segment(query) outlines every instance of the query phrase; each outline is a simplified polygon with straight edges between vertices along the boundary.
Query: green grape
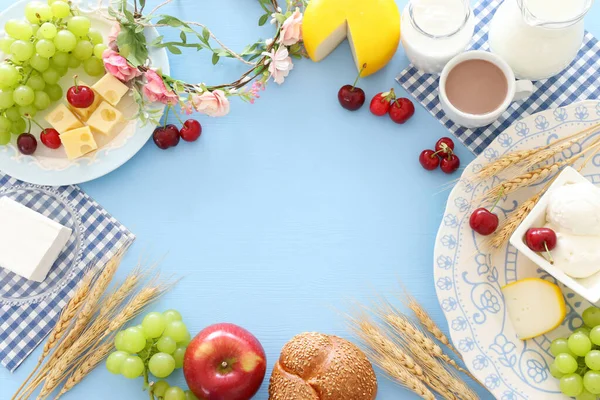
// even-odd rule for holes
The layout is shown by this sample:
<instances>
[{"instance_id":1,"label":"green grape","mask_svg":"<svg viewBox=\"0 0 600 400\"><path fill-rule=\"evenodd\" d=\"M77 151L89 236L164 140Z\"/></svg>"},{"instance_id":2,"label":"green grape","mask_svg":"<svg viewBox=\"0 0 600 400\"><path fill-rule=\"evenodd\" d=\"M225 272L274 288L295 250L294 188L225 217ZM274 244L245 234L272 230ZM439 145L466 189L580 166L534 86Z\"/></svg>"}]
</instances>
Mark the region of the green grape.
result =
<instances>
[{"instance_id":1,"label":"green grape","mask_svg":"<svg viewBox=\"0 0 600 400\"><path fill-rule=\"evenodd\" d=\"M67 30L62 30L58 32L53 40L57 50L64 52L71 52L75 47L77 43L77 39L75 35L71 32Z\"/></svg>"},{"instance_id":2,"label":"green grape","mask_svg":"<svg viewBox=\"0 0 600 400\"><path fill-rule=\"evenodd\" d=\"M0 66L0 89L4 89L9 88L17 84L20 78L20 75L18 71L14 66L7 63L2 63Z\"/></svg>"},{"instance_id":3,"label":"green grape","mask_svg":"<svg viewBox=\"0 0 600 400\"><path fill-rule=\"evenodd\" d=\"M36 36L36 35L39 30L40 26L37 24L31 24L32 30L32 35L35 36Z\"/></svg>"},{"instance_id":4,"label":"green grape","mask_svg":"<svg viewBox=\"0 0 600 400\"><path fill-rule=\"evenodd\" d=\"M13 98L15 103L20 106L25 106L33 103L35 96L34 90L27 86L23 85L18 85L13 92Z\"/></svg>"},{"instance_id":5,"label":"green grape","mask_svg":"<svg viewBox=\"0 0 600 400\"><path fill-rule=\"evenodd\" d=\"M600 345L600 326L595 326L597 327L592 328L589 336L592 343L596 345Z\"/></svg>"},{"instance_id":6,"label":"green grape","mask_svg":"<svg viewBox=\"0 0 600 400\"><path fill-rule=\"evenodd\" d=\"M60 76L61 77L65 76L67 74L68 70L68 68L66 67L53 66L52 68L56 70Z\"/></svg>"},{"instance_id":7,"label":"green grape","mask_svg":"<svg viewBox=\"0 0 600 400\"><path fill-rule=\"evenodd\" d=\"M58 85L54 84L55 85L46 85L45 91L49 96L52 101L57 101L62 98L63 94L62 88Z\"/></svg>"},{"instance_id":8,"label":"green grape","mask_svg":"<svg viewBox=\"0 0 600 400\"><path fill-rule=\"evenodd\" d=\"M40 72L42 72L46 71L49 67L50 63L48 59L36 54L29 61L29 65L34 69Z\"/></svg>"},{"instance_id":9,"label":"green grape","mask_svg":"<svg viewBox=\"0 0 600 400\"><path fill-rule=\"evenodd\" d=\"M11 19L5 25L5 32L11 37L15 39L22 40L26 41L30 39L33 34L33 30L30 24L24 21Z\"/></svg>"},{"instance_id":10,"label":"green grape","mask_svg":"<svg viewBox=\"0 0 600 400\"><path fill-rule=\"evenodd\" d=\"M88 34L91 25L91 21L87 17L79 16L73 16L67 23L67 27L70 32L77 36L82 37Z\"/></svg>"},{"instance_id":11,"label":"green grape","mask_svg":"<svg viewBox=\"0 0 600 400\"><path fill-rule=\"evenodd\" d=\"M175 361L175 368L179 368L178 369L183 367L183 362L185 354L187 348L185 347L178 347L173 354L173 357Z\"/></svg>"},{"instance_id":12,"label":"green grape","mask_svg":"<svg viewBox=\"0 0 600 400\"><path fill-rule=\"evenodd\" d=\"M103 44L96 44L94 47L93 52L94 56L98 58L98 59L102 59L104 51L107 49L107 46Z\"/></svg>"},{"instance_id":13,"label":"green grape","mask_svg":"<svg viewBox=\"0 0 600 400\"><path fill-rule=\"evenodd\" d=\"M588 391L593 394L600 394L600 372L594 371L587 371L584 376L583 379L584 388Z\"/></svg>"},{"instance_id":14,"label":"green grape","mask_svg":"<svg viewBox=\"0 0 600 400\"><path fill-rule=\"evenodd\" d=\"M558 338L551 342L550 349L551 354L556 357L559 354L563 353L567 353L573 355L571 351L570 351L568 347L568 343L567 339L562 338Z\"/></svg>"},{"instance_id":15,"label":"green grape","mask_svg":"<svg viewBox=\"0 0 600 400\"><path fill-rule=\"evenodd\" d=\"M12 122L11 131L12 134L18 135L26 131L26 123L24 119L19 116L18 120Z\"/></svg>"},{"instance_id":16,"label":"green grape","mask_svg":"<svg viewBox=\"0 0 600 400\"><path fill-rule=\"evenodd\" d=\"M125 351L125 347L123 343L124 331L119 331L115 337L114 344L116 349L120 351Z\"/></svg>"},{"instance_id":17,"label":"green grape","mask_svg":"<svg viewBox=\"0 0 600 400\"><path fill-rule=\"evenodd\" d=\"M578 366L577 360L569 354L565 353L560 353L556 358L554 363L559 371L564 374L569 374L573 373L577 370Z\"/></svg>"},{"instance_id":18,"label":"green grape","mask_svg":"<svg viewBox=\"0 0 600 400\"><path fill-rule=\"evenodd\" d=\"M142 331L137 328L132 327L126 329L122 338L124 346L127 352L133 353L137 353L145 348L146 344L146 339Z\"/></svg>"},{"instance_id":19,"label":"green grape","mask_svg":"<svg viewBox=\"0 0 600 400\"><path fill-rule=\"evenodd\" d=\"M164 399L165 400L186 400L185 392L180 388L178 387L171 387L165 392Z\"/></svg>"},{"instance_id":20,"label":"green grape","mask_svg":"<svg viewBox=\"0 0 600 400\"><path fill-rule=\"evenodd\" d=\"M591 329L585 326L581 326L574 331L572 332L575 333L580 332L585 334L588 338L591 331Z\"/></svg>"},{"instance_id":21,"label":"green grape","mask_svg":"<svg viewBox=\"0 0 600 400\"><path fill-rule=\"evenodd\" d=\"M50 105L51 104L51 100L49 96L46 92L42 91L36 91L35 93L35 97L33 105L39 110L43 110L47 109Z\"/></svg>"},{"instance_id":22,"label":"green grape","mask_svg":"<svg viewBox=\"0 0 600 400\"><path fill-rule=\"evenodd\" d=\"M57 84L61 77L60 73L55 69L53 68L49 68L43 72L42 75L43 78L47 84L51 84L52 85Z\"/></svg>"},{"instance_id":23,"label":"green grape","mask_svg":"<svg viewBox=\"0 0 600 400\"><path fill-rule=\"evenodd\" d=\"M164 378L170 375L174 371L175 367L175 361L173 357L169 354L160 352L153 355L150 360L148 364L149 371L158 378Z\"/></svg>"},{"instance_id":24,"label":"green grape","mask_svg":"<svg viewBox=\"0 0 600 400\"><path fill-rule=\"evenodd\" d=\"M24 12L26 18L29 22L33 24L38 22L37 13L37 8L42 5L42 3L38 1L33 1L26 4Z\"/></svg>"},{"instance_id":25,"label":"green grape","mask_svg":"<svg viewBox=\"0 0 600 400\"><path fill-rule=\"evenodd\" d=\"M13 56L16 61L23 62L29 60L34 54L35 49L34 45L30 42L21 40L17 40L13 42L10 49Z\"/></svg>"},{"instance_id":26,"label":"green grape","mask_svg":"<svg viewBox=\"0 0 600 400\"><path fill-rule=\"evenodd\" d=\"M51 6L51 10L53 14L56 18L60 19L68 17L71 13L70 7L68 3L63 1L53 1L50 6Z\"/></svg>"},{"instance_id":27,"label":"green grape","mask_svg":"<svg viewBox=\"0 0 600 400\"><path fill-rule=\"evenodd\" d=\"M581 376L573 373L568 375L563 376L560 380L560 389L564 395L573 397L579 395L583 390L583 380Z\"/></svg>"},{"instance_id":28,"label":"green grape","mask_svg":"<svg viewBox=\"0 0 600 400\"><path fill-rule=\"evenodd\" d=\"M145 334L147 338L157 338L161 336L165 328L166 324L166 320L164 316L160 313L156 312L149 312L144 318L142 322L142 326Z\"/></svg>"},{"instance_id":29,"label":"green grape","mask_svg":"<svg viewBox=\"0 0 600 400\"><path fill-rule=\"evenodd\" d=\"M8 118L4 116L0 116L0 132L9 132L11 127L12 123Z\"/></svg>"},{"instance_id":30,"label":"green grape","mask_svg":"<svg viewBox=\"0 0 600 400\"><path fill-rule=\"evenodd\" d=\"M157 397L164 397L165 392L169 389L170 386L169 383L163 380L160 380L153 384L152 389L152 393Z\"/></svg>"},{"instance_id":31,"label":"green grape","mask_svg":"<svg viewBox=\"0 0 600 400\"><path fill-rule=\"evenodd\" d=\"M0 131L0 145L3 146L9 143L11 139L11 134L10 132Z\"/></svg>"},{"instance_id":32,"label":"green grape","mask_svg":"<svg viewBox=\"0 0 600 400\"><path fill-rule=\"evenodd\" d=\"M48 4L43 4L37 9L37 13L39 17L39 21L42 22L49 21L52 19L53 15L51 8Z\"/></svg>"},{"instance_id":33,"label":"green grape","mask_svg":"<svg viewBox=\"0 0 600 400\"><path fill-rule=\"evenodd\" d=\"M120 371L123 376L129 379L134 379L140 376L143 372L145 368L143 362L140 357L130 355L123 360Z\"/></svg>"},{"instance_id":34,"label":"green grape","mask_svg":"<svg viewBox=\"0 0 600 400\"><path fill-rule=\"evenodd\" d=\"M45 39L49 39L49 40L53 39L56 35L57 34L57 30L56 26L52 23L48 22L45 22L40 26L39 30L39 34Z\"/></svg>"},{"instance_id":35,"label":"green grape","mask_svg":"<svg viewBox=\"0 0 600 400\"><path fill-rule=\"evenodd\" d=\"M0 91L0 109L7 109L13 106L14 104L13 91L11 90L4 90Z\"/></svg>"},{"instance_id":36,"label":"green grape","mask_svg":"<svg viewBox=\"0 0 600 400\"><path fill-rule=\"evenodd\" d=\"M69 62L68 67L72 69L77 68L81 65L81 61L76 58L72 55L69 58Z\"/></svg>"},{"instance_id":37,"label":"green grape","mask_svg":"<svg viewBox=\"0 0 600 400\"><path fill-rule=\"evenodd\" d=\"M5 111L5 115L9 120L13 122L18 121L22 119L19 112L17 107L15 106L10 108Z\"/></svg>"},{"instance_id":38,"label":"green grape","mask_svg":"<svg viewBox=\"0 0 600 400\"><path fill-rule=\"evenodd\" d=\"M56 50L54 43L52 41L45 39L41 39L36 43L35 48L38 54L43 57L48 58L52 57L55 54Z\"/></svg>"},{"instance_id":39,"label":"green grape","mask_svg":"<svg viewBox=\"0 0 600 400\"><path fill-rule=\"evenodd\" d=\"M166 336L164 336L157 340L157 347L159 351L169 354L173 354L173 353L176 349L177 348L176 341L172 339L173 338Z\"/></svg>"},{"instance_id":40,"label":"green grape","mask_svg":"<svg viewBox=\"0 0 600 400\"><path fill-rule=\"evenodd\" d=\"M584 324L592 328L597 326L600 325L600 309L596 307L592 306L591 306L586 309L582 312L582 317Z\"/></svg>"},{"instance_id":41,"label":"green grape","mask_svg":"<svg viewBox=\"0 0 600 400\"><path fill-rule=\"evenodd\" d=\"M580 394L576 396L576 400L597 400L596 395L589 392L584 388L584 389Z\"/></svg>"},{"instance_id":42,"label":"green grape","mask_svg":"<svg viewBox=\"0 0 600 400\"><path fill-rule=\"evenodd\" d=\"M598 350L591 350L585 357L585 362L586 366L592 370L599 371L600 371L600 351Z\"/></svg>"},{"instance_id":43,"label":"green grape","mask_svg":"<svg viewBox=\"0 0 600 400\"><path fill-rule=\"evenodd\" d=\"M168 323L174 321L182 321L182 317L180 313L178 311L174 310L171 309L164 312L163 313L164 317L165 316L167 324Z\"/></svg>"},{"instance_id":44,"label":"green grape","mask_svg":"<svg viewBox=\"0 0 600 400\"><path fill-rule=\"evenodd\" d=\"M88 33L88 37L92 43L93 44L95 45L102 44L104 40L102 35L100 31L94 28L90 28Z\"/></svg>"},{"instance_id":45,"label":"green grape","mask_svg":"<svg viewBox=\"0 0 600 400\"><path fill-rule=\"evenodd\" d=\"M10 53L10 47L15 40L16 39L14 39L10 37L4 37L0 38L0 51L7 55Z\"/></svg>"},{"instance_id":46,"label":"green grape","mask_svg":"<svg viewBox=\"0 0 600 400\"><path fill-rule=\"evenodd\" d=\"M117 351L112 353L108 357L106 361L106 366L108 371L114 374L121 374L121 368L125 359L130 355L123 351Z\"/></svg>"},{"instance_id":47,"label":"green grape","mask_svg":"<svg viewBox=\"0 0 600 400\"><path fill-rule=\"evenodd\" d=\"M42 76L37 74L32 74L27 81L27 85L36 91L43 90L45 87L45 82ZM2 108L1 105L0 108Z\"/></svg>"},{"instance_id":48,"label":"green grape","mask_svg":"<svg viewBox=\"0 0 600 400\"><path fill-rule=\"evenodd\" d=\"M68 67L69 65L69 61L70 57L68 53L60 52L56 52L52 58L53 63L58 66L63 67Z\"/></svg>"},{"instance_id":49,"label":"green grape","mask_svg":"<svg viewBox=\"0 0 600 400\"><path fill-rule=\"evenodd\" d=\"M19 106L19 111L22 116L26 116L35 117L37 114L38 109L36 108L34 104L30 104L32 105L23 106Z\"/></svg>"},{"instance_id":50,"label":"green grape","mask_svg":"<svg viewBox=\"0 0 600 400\"><path fill-rule=\"evenodd\" d=\"M187 331L186 336L183 340L177 342L177 346L180 347L187 347L189 344L191 340L191 337L189 331L188 333Z\"/></svg>"},{"instance_id":51,"label":"green grape","mask_svg":"<svg viewBox=\"0 0 600 400\"><path fill-rule=\"evenodd\" d=\"M9 36L13 38L15 38L16 34L16 31L19 31L17 27L20 22L19 20L15 19L10 19L5 23L4 28L5 33Z\"/></svg>"},{"instance_id":52,"label":"green grape","mask_svg":"<svg viewBox=\"0 0 600 400\"><path fill-rule=\"evenodd\" d=\"M167 324L165 330L164 335L172 338L177 342L186 339L187 328L185 324L181 321L172 321Z\"/></svg>"},{"instance_id":53,"label":"green grape","mask_svg":"<svg viewBox=\"0 0 600 400\"><path fill-rule=\"evenodd\" d=\"M82 40L77 42L76 46L73 51L72 54L74 57L82 61L84 61L90 58L93 54L93 48L94 48L90 41Z\"/></svg>"},{"instance_id":54,"label":"green grape","mask_svg":"<svg viewBox=\"0 0 600 400\"><path fill-rule=\"evenodd\" d=\"M592 343L589 337L582 332L575 332L570 335L568 339L568 346L571 351L576 355L580 357L584 357L592 348Z\"/></svg>"},{"instance_id":55,"label":"green grape","mask_svg":"<svg viewBox=\"0 0 600 400\"><path fill-rule=\"evenodd\" d=\"M188 400L199 400L190 390L186 390L188 391L185 391L185 399Z\"/></svg>"}]
</instances>

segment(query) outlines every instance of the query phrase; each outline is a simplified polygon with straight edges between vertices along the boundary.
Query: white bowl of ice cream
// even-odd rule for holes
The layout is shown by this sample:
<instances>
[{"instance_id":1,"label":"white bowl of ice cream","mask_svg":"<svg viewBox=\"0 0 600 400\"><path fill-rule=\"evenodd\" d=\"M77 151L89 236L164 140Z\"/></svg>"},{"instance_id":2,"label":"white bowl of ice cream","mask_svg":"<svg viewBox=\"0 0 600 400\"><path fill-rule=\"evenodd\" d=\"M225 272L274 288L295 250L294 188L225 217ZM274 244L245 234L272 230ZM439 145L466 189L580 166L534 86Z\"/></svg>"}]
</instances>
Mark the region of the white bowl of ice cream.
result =
<instances>
[{"instance_id":1,"label":"white bowl of ice cream","mask_svg":"<svg viewBox=\"0 0 600 400\"><path fill-rule=\"evenodd\" d=\"M571 167L567 167L556 179L534 208L512 235L510 242L521 253L545 270L559 281L573 290L592 303L600 302L600 189ZM525 234L531 228L543 228L549 228L556 232L558 245L551 251L552 263L542 254L532 251L525 242Z\"/></svg>"}]
</instances>

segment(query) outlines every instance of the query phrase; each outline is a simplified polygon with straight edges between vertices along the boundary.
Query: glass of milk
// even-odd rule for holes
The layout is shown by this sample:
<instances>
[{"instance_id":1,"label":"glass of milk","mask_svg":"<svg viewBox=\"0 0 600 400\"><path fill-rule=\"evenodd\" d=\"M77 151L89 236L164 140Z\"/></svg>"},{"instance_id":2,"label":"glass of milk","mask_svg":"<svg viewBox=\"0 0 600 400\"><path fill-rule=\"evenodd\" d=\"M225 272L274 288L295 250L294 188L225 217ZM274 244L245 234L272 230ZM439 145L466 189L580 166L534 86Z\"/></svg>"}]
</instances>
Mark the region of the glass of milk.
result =
<instances>
[{"instance_id":1,"label":"glass of milk","mask_svg":"<svg viewBox=\"0 0 600 400\"><path fill-rule=\"evenodd\" d=\"M404 9L402 16L402 29L401 40L406 54L412 64L418 69L426 73L439 74L449 60L464 51L470 42L474 31L474 18L468 0L411 0Z\"/></svg>"}]
</instances>

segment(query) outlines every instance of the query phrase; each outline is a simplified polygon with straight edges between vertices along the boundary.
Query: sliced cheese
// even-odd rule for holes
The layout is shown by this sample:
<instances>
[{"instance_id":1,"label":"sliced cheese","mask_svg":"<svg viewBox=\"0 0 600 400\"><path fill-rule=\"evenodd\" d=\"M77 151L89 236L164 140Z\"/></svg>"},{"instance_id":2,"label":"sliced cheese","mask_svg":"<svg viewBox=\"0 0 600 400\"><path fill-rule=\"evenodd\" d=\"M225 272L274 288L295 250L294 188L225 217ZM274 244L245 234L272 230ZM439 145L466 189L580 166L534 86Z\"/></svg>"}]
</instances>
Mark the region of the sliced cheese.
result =
<instances>
[{"instance_id":1,"label":"sliced cheese","mask_svg":"<svg viewBox=\"0 0 600 400\"><path fill-rule=\"evenodd\" d=\"M67 108L67 106L61 103L50 113L44 119L53 126L52 127L61 133L77 128L84 126L79 119Z\"/></svg>"},{"instance_id":2,"label":"sliced cheese","mask_svg":"<svg viewBox=\"0 0 600 400\"><path fill-rule=\"evenodd\" d=\"M83 122L87 121L89 117L96 109L101 102L102 98L98 93L94 91L94 100L91 106L86 108L80 108L74 107L70 104L68 104L69 109ZM83 86L92 87L82 81L79 81L79 84Z\"/></svg>"},{"instance_id":3,"label":"sliced cheese","mask_svg":"<svg viewBox=\"0 0 600 400\"><path fill-rule=\"evenodd\" d=\"M61 140L69 159L73 159L78 158L98 148L90 128L86 126L86 127L79 128L65 132L60 135Z\"/></svg>"},{"instance_id":4,"label":"sliced cheese","mask_svg":"<svg viewBox=\"0 0 600 400\"><path fill-rule=\"evenodd\" d=\"M366 76L376 72L385 66L393 57L398 47L400 36L400 13L394 0L311 0L304 13L302 26L304 45L310 58L314 61L320 61L328 55L347 37L350 43L358 71L366 65L360 76Z\"/></svg>"},{"instance_id":5,"label":"sliced cheese","mask_svg":"<svg viewBox=\"0 0 600 400\"><path fill-rule=\"evenodd\" d=\"M87 121L88 126L92 128L96 132L100 133L104 135L109 135L114 132L115 127L123 120L123 116L121 112L103 100Z\"/></svg>"},{"instance_id":6,"label":"sliced cheese","mask_svg":"<svg viewBox=\"0 0 600 400\"><path fill-rule=\"evenodd\" d=\"M128 91L129 87L122 83L121 81L110 74L105 74L99 81L91 87L98 93L109 103L114 106L116 106L122 98Z\"/></svg>"},{"instance_id":7,"label":"sliced cheese","mask_svg":"<svg viewBox=\"0 0 600 400\"><path fill-rule=\"evenodd\" d=\"M502 287L502 291L508 315L518 337L522 340L528 339L542 335L554 329L560 325L566 316L566 308L564 299L560 289L557 285L542 279L536 278L526 278Z\"/></svg>"},{"instance_id":8,"label":"sliced cheese","mask_svg":"<svg viewBox=\"0 0 600 400\"><path fill-rule=\"evenodd\" d=\"M0 202L0 250L0 269L4 268L27 279L39 282L44 281L54 263L66 245L72 233L71 229L67 228L56 222L7 197L1 197Z\"/></svg>"}]
</instances>

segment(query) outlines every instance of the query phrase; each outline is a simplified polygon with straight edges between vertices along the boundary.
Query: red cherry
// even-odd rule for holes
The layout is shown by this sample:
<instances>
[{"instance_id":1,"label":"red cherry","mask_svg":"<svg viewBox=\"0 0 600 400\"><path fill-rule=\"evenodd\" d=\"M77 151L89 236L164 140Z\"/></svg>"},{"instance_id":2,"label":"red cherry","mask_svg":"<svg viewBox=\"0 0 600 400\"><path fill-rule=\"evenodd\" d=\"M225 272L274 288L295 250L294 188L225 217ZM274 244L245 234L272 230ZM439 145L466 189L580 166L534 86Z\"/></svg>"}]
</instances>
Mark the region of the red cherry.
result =
<instances>
[{"instance_id":1,"label":"red cherry","mask_svg":"<svg viewBox=\"0 0 600 400\"><path fill-rule=\"evenodd\" d=\"M153 133L153 139L155 143L159 148L164 150L176 146L179 142L180 138L180 134L178 129L175 125L169 124L169 125L157 127Z\"/></svg>"},{"instance_id":2,"label":"red cherry","mask_svg":"<svg viewBox=\"0 0 600 400\"><path fill-rule=\"evenodd\" d=\"M382 116L388 113L392 102L396 97L393 88L388 92L379 93L372 98L370 105L370 110L374 115L378 116Z\"/></svg>"},{"instance_id":3,"label":"red cherry","mask_svg":"<svg viewBox=\"0 0 600 400\"><path fill-rule=\"evenodd\" d=\"M191 142L196 141L200 136L202 132L202 128L200 123L194 119L188 119L183 125L179 133L181 137L184 141Z\"/></svg>"},{"instance_id":4,"label":"red cherry","mask_svg":"<svg viewBox=\"0 0 600 400\"><path fill-rule=\"evenodd\" d=\"M351 111L355 111L361 108L364 104L366 99L365 92L361 89L357 87L350 85L345 85L339 90L338 95L338 100L341 106L346 109Z\"/></svg>"},{"instance_id":5,"label":"red cherry","mask_svg":"<svg viewBox=\"0 0 600 400\"><path fill-rule=\"evenodd\" d=\"M68 89L66 97L68 102L75 108L86 108L90 107L93 103L95 98L95 93L90 87L82 85L77 85L77 76L74 76L75 85Z\"/></svg>"},{"instance_id":6,"label":"red cherry","mask_svg":"<svg viewBox=\"0 0 600 400\"><path fill-rule=\"evenodd\" d=\"M425 170L434 170L439 166L440 162L440 160L433 150L425 150L420 154L419 159L419 161Z\"/></svg>"},{"instance_id":7,"label":"red cherry","mask_svg":"<svg viewBox=\"0 0 600 400\"><path fill-rule=\"evenodd\" d=\"M17 146L20 152L25 155L32 155L36 151L37 147L37 141L33 135L29 133L23 133L18 136L17 141Z\"/></svg>"},{"instance_id":8,"label":"red cherry","mask_svg":"<svg viewBox=\"0 0 600 400\"><path fill-rule=\"evenodd\" d=\"M435 148L436 152L448 154L452 153L455 147L453 140L447 137L443 137L437 141Z\"/></svg>"},{"instance_id":9,"label":"red cherry","mask_svg":"<svg viewBox=\"0 0 600 400\"><path fill-rule=\"evenodd\" d=\"M471 215L469 222L472 229L476 232L484 236L487 236L495 232L498 227L499 223L499 219L497 215L488 210L484 208L477 208Z\"/></svg>"},{"instance_id":10,"label":"red cherry","mask_svg":"<svg viewBox=\"0 0 600 400\"><path fill-rule=\"evenodd\" d=\"M557 236L555 232L551 229L547 228L531 228L526 231L525 240L527 245L532 251L539 252L551 251L556 247L557 243Z\"/></svg>"},{"instance_id":11,"label":"red cherry","mask_svg":"<svg viewBox=\"0 0 600 400\"><path fill-rule=\"evenodd\" d=\"M440 166L442 171L447 174L450 174L456 171L460 166L460 161L458 157L454 154L449 154L448 156L441 159L441 161Z\"/></svg>"},{"instance_id":12,"label":"red cherry","mask_svg":"<svg viewBox=\"0 0 600 400\"><path fill-rule=\"evenodd\" d=\"M399 98L393 102L390 108L389 113L391 119L395 122L399 124L403 124L414 115L415 111L414 104L409 99L405 98Z\"/></svg>"},{"instance_id":13,"label":"red cherry","mask_svg":"<svg viewBox=\"0 0 600 400\"><path fill-rule=\"evenodd\" d=\"M40 135L41 142L47 147L51 149L58 149L62 144L59 133L55 129L51 128L45 128Z\"/></svg>"}]
</instances>

